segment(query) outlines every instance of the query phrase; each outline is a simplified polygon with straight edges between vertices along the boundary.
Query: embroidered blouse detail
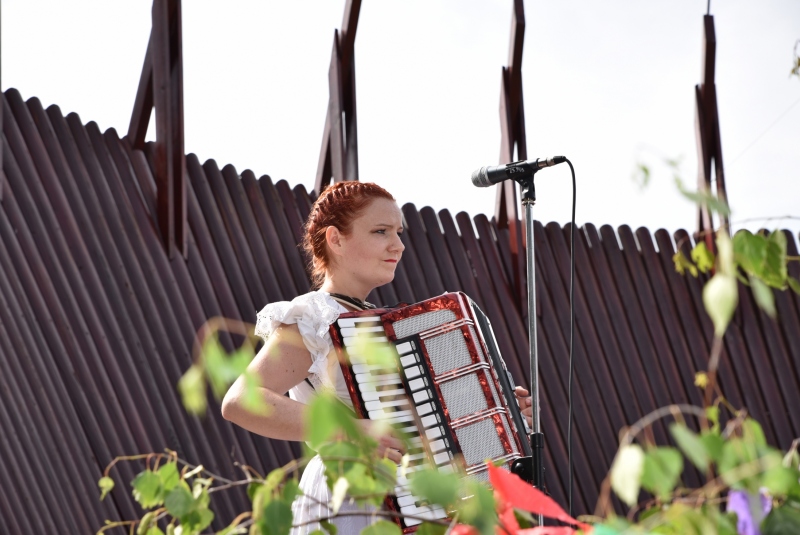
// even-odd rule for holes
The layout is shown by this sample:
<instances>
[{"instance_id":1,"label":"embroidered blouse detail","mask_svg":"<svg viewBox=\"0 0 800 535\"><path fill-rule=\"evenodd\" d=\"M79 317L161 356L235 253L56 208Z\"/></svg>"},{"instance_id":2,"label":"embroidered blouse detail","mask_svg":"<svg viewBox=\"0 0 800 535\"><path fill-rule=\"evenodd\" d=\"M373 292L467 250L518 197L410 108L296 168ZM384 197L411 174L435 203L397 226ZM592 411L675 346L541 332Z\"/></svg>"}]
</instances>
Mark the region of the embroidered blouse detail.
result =
<instances>
[{"instance_id":1,"label":"embroidered blouse detail","mask_svg":"<svg viewBox=\"0 0 800 535\"><path fill-rule=\"evenodd\" d=\"M290 302L284 301L269 304L258 312L255 333L266 340L280 324L297 324L304 343L312 358L312 364L308 371L310 381L315 389L325 388L336 390L336 377L332 373L331 364L339 364L334 360L330 363L327 357L333 347L328 328L338 317L343 308L325 292L315 291L299 296Z\"/></svg>"}]
</instances>

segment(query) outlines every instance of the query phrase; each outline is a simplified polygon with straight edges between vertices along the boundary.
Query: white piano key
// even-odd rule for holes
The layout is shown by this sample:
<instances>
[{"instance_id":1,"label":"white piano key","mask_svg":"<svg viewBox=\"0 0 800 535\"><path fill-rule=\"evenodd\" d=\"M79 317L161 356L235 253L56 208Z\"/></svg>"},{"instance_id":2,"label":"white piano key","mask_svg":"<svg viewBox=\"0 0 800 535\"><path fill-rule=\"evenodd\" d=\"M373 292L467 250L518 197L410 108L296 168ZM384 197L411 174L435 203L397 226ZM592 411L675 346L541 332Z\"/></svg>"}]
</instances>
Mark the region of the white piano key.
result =
<instances>
[{"instance_id":1,"label":"white piano key","mask_svg":"<svg viewBox=\"0 0 800 535\"><path fill-rule=\"evenodd\" d=\"M365 402L370 401L374 401L383 398L396 396L405 394L405 389L395 389L391 390L374 391L368 392L362 391L361 395Z\"/></svg>"},{"instance_id":2,"label":"white piano key","mask_svg":"<svg viewBox=\"0 0 800 535\"><path fill-rule=\"evenodd\" d=\"M360 374L383 370L389 371L396 372L397 368L391 364L387 366L378 364L353 364L352 369L355 374Z\"/></svg>"},{"instance_id":3,"label":"white piano key","mask_svg":"<svg viewBox=\"0 0 800 535\"><path fill-rule=\"evenodd\" d=\"M400 428L399 431L408 435L412 438L411 439L412 441L414 437L419 437L419 432L418 428L414 425L415 426L409 426L404 428Z\"/></svg>"},{"instance_id":4,"label":"white piano key","mask_svg":"<svg viewBox=\"0 0 800 535\"><path fill-rule=\"evenodd\" d=\"M410 354L412 355L407 355L400 358L401 365L404 367L410 366L416 364L417 364L418 360L416 355L414 354Z\"/></svg>"},{"instance_id":5,"label":"white piano key","mask_svg":"<svg viewBox=\"0 0 800 535\"><path fill-rule=\"evenodd\" d=\"M369 326L364 326L348 327L342 328L340 324L340 331L343 338L348 338L357 337L366 333L372 333L377 332L384 333L385 331L381 325Z\"/></svg>"},{"instance_id":6,"label":"white piano key","mask_svg":"<svg viewBox=\"0 0 800 535\"><path fill-rule=\"evenodd\" d=\"M354 318L339 318L337 322L340 329L344 327L352 327L359 323L370 322L380 322L380 316L362 316Z\"/></svg>"},{"instance_id":7,"label":"white piano key","mask_svg":"<svg viewBox=\"0 0 800 535\"><path fill-rule=\"evenodd\" d=\"M440 438L442 435L442 431L441 426L437 426L439 427L434 427L426 430L426 437L430 440L434 440Z\"/></svg>"},{"instance_id":8,"label":"white piano key","mask_svg":"<svg viewBox=\"0 0 800 535\"><path fill-rule=\"evenodd\" d=\"M422 371L420 366L412 366L410 367L404 368L404 372L408 380L413 379L422 375Z\"/></svg>"},{"instance_id":9,"label":"white piano key","mask_svg":"<svg viewBox=\"0 0 800 535\"><path fill-rule=\"evenodd\" d=\"M369 382L359 383L358 387L361 393L368 392L376 392L378 387L387 386L398 386L401 384L398 377L398 380L388 380Z\"/></svg>"},{"instance_id":10,"label":"white piano key","mask_svg":"<svg viewBox=\"0 0 800 535\"><path fill-rule=\"evenodd\" d=\"M410 342L405 342L396 345L396 349L397 351L400 355L404 355L414 350L414 345L413 343L409 341Z\"/></svg>"},{"instance_id":11,"label":"white piano key","mask_svg":"<svg viewBox=\"0 0 800 535\"><path fill-rule=\"evenodd\" d=\"M394 407L407 406L410 404L406 398L402 398L400 399L391 400L383 401L365 401L365 407L367 411L377 410L382 409L389 407Z\"/></svg>"},{"instance_id":12,"label":"white piano key","mask_svg":"<svg viewBox=\"0 0 800 535\"><path fill-rule=\"evenodd\" d=\"M421 418L421 422L424 428L428 428L432 426L440 424L437 414L433 414L428 416Z\"/></svg>"},{"instance_id":13,"label":"white piano key","mask_svg":"<svg viewBox=\"0 0 800 535\"><path fill-rule=\"evenodd\" d=\"M415 392L422 389L426 387L425 381L424 380L420 378L421 379L415 379L411 381L409 381L409 389L413 392Z\"/></svg>"},{"instance_id":14,"label":"white piano key","mask_svg":"<svg viewBox=\"0 0 800 535\"><path fill-rule=\"evenodd\" d=\"M420 404L431 399L431 393L429 389L425 389L414 393L412 397L416 404Z\"/></svg>"},{"instance_id":15,"label":"white piano key","mask_svg":"<svg viewBox=\"0 0 800 535\"><path fill-rule=\"evenodd\" d=\"M440 452L441 450L445 449L445 444L443 440L439 439L440 440L434 440L429 442L429 446L431 451L434 453Z\"/></svg>"},{"instance_id":16,"label":"white piano key","mask_svg":"<svg viewBox=\"0 0 800 535\"><path fill-rule=\"evenodd\" d=\"M399 506L402 507L415 504L418 500L417 497L411 494L407 494L402 496L397 496L397 501Z\"/></svg>"},{"instance_id":17,"label":"white piano key","mask_svg":"<svg viewBox=\"0 0 800 535\"><path fill-rule=\"evenodd\" d=\"M432 520L446 517L446 514L444 510L440 508L432 508L428 506L423 506L419 507L413 504L400 508L402 513L408 515L412 515L423 518L427 520ZM412 519L405 519L407 524Z\"/></svg>"},{"instance_id":18,"label":"white piano key","mask_svg":"<svg viewBox=\"0 0 800 535\"><path fill-rule=\"evenodd\" d=\"M360 383L366 383L382 381L393 381L399 383L401 382L400 375L396 373L382 374L364 373L360 373L355 375L356 382Z\"/></svg>"},{"instance_id":19,"label":"white piano key","mask_svg":"<svg viewBox=\"0 0 800 535\"><path fill-rule=\"evenodd\" d=\"M434 455L434 463L437 465L443 464L450 461L452 457L449 452L445 451Z\"/></svg>"},{"instance_id":20,"label":"white piano key","mask_svg":"<svg viewBox=\"0 0 800 535\"><path fill-rule=\"evenodd\" d=\"M389 340L384 336L380 336L365 338L357 336L344 337L343 335L342 340L343 345L349 353L354 351L360 353L358 350L362 344L366 347L376 343L388 344Z\"/></svg>"},{"instance_id":21,"label":"white piano key","mask_svg":"<svg viewBox=\"0 0 800 535\"><path fill-rule=\"evenodd\" d=\"M419 453L409 454L409 462L423 460L427 458L427 456L424 451Z\"/></svg>"},{"instance_id":22,"label":"white piano key","mask_svg":"<svg viewBox=\"0 0 800 535\"><path fill-rule=\"evenodd\" d=\"M421 405L418 405L416 408L417 412L420 416L424 416L434 411L434 406L430 403L425 403Z\"/></svg>"},{"instance_id":23,"label":"white piano key","mask_svg":"<svg viewBox=\"0 0 800 535\"><path fill-rule=\"evenodd\" d=\"M398 424L411 422L414 420L413 415L409 414L407 415L396 417L392 417L391 415L381 420L393 425Z\"/></svg>"},{"instance_id":24,"label":"white piano key","mask_svg":"<svg viewBox=\"0 0 800 535\"><path fill-rule=\"evenodd\" d=\"M411 416L413 417L411 410L399 411L386 411L379 409L380 410L369 411L369 419L375 420L382 419L394 419L402 417Z\"/></svg>"}]
</instances>

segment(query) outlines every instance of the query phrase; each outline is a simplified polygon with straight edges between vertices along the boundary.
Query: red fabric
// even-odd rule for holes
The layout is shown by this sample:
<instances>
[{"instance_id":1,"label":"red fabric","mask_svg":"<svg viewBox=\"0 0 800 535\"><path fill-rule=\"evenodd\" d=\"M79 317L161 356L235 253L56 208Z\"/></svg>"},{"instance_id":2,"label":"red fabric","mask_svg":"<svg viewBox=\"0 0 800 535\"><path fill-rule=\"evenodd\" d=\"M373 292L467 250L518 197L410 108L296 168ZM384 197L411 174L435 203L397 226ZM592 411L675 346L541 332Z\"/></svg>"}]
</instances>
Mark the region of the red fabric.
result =
<instances>
[{"instance_id":1,"label":"red fabric","mask_svg":"<svg viewBox=\"0 0 800 535\"><path fill-rule=\"evenodd\" d=\"M490 481L495 491L500 497L504 505L503 510L512 507L578 526L589 534L592 526L578 521L571 517L553 500L515 475L496 467L488 462ZM536 528L518 531L518 533L528 535L566 535L574 532L573 528L540 526Z\"/></svg>"}]
</instances>

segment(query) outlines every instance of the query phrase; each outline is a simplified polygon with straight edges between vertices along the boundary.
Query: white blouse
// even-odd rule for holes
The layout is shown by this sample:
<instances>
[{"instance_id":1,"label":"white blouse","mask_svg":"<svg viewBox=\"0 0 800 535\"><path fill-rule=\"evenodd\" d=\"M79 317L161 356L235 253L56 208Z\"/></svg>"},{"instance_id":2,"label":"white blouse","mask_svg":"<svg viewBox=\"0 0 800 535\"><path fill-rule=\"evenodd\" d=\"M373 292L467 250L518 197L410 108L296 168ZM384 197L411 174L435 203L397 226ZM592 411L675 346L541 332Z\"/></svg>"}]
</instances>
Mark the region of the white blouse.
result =
<instances>
[{"instance_id":1,"label":"white blouse","mask_svg":"<svg viewBox=\"0 0 800 535\"><path fill-rule=\"evenodd\" d=\"M329 389L335 391L336 395L349 407L354 408L330 337L329 326L338 319L339 314L349 311L330 296L328 292L317 290L297 297L290 302L284 301L269 304L258 312L255 333L266 340L280 324L297 324L304 343L312 358L312 364L308 371L308 378L313 388L303 381L289 391L290 398L305 404L309 403L316 390Z\"/></svg>"}]
</instances>

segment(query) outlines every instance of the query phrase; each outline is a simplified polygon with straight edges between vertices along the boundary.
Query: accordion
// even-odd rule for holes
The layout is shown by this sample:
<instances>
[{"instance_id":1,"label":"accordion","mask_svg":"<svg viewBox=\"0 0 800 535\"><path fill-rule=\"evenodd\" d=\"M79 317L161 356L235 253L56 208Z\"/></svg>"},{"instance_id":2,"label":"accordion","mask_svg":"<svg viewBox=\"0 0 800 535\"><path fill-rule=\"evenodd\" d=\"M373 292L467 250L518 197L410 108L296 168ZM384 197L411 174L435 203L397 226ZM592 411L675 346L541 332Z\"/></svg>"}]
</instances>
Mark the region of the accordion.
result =
<instances>
[{"instance_id":1,"label":"accordion","mask_svg":"<svg viewBox=\"0 0 800 535\"><path fill-rule=\"evenodd\" d=\"M462 292L444 294L410 306L344 313L329 327L354 407L359 417L388 422L409 436L409 471L431 466L442 472L457 472L489 483L485 460L489 459L509 469L515 459L531 455L527 423L522 416L513 393L514 385L498 350L489 320L476 304ZM413 532L424 519L438 519L448 516L443 509L422 504L410 492L407 479L398 475L398 485L386 504L389 509L415 518L404 518L399 522L405 533ZM369 356L377 350L390 353L392 358L382 358L377 364Z\"/></svg>"}]
</instances>

